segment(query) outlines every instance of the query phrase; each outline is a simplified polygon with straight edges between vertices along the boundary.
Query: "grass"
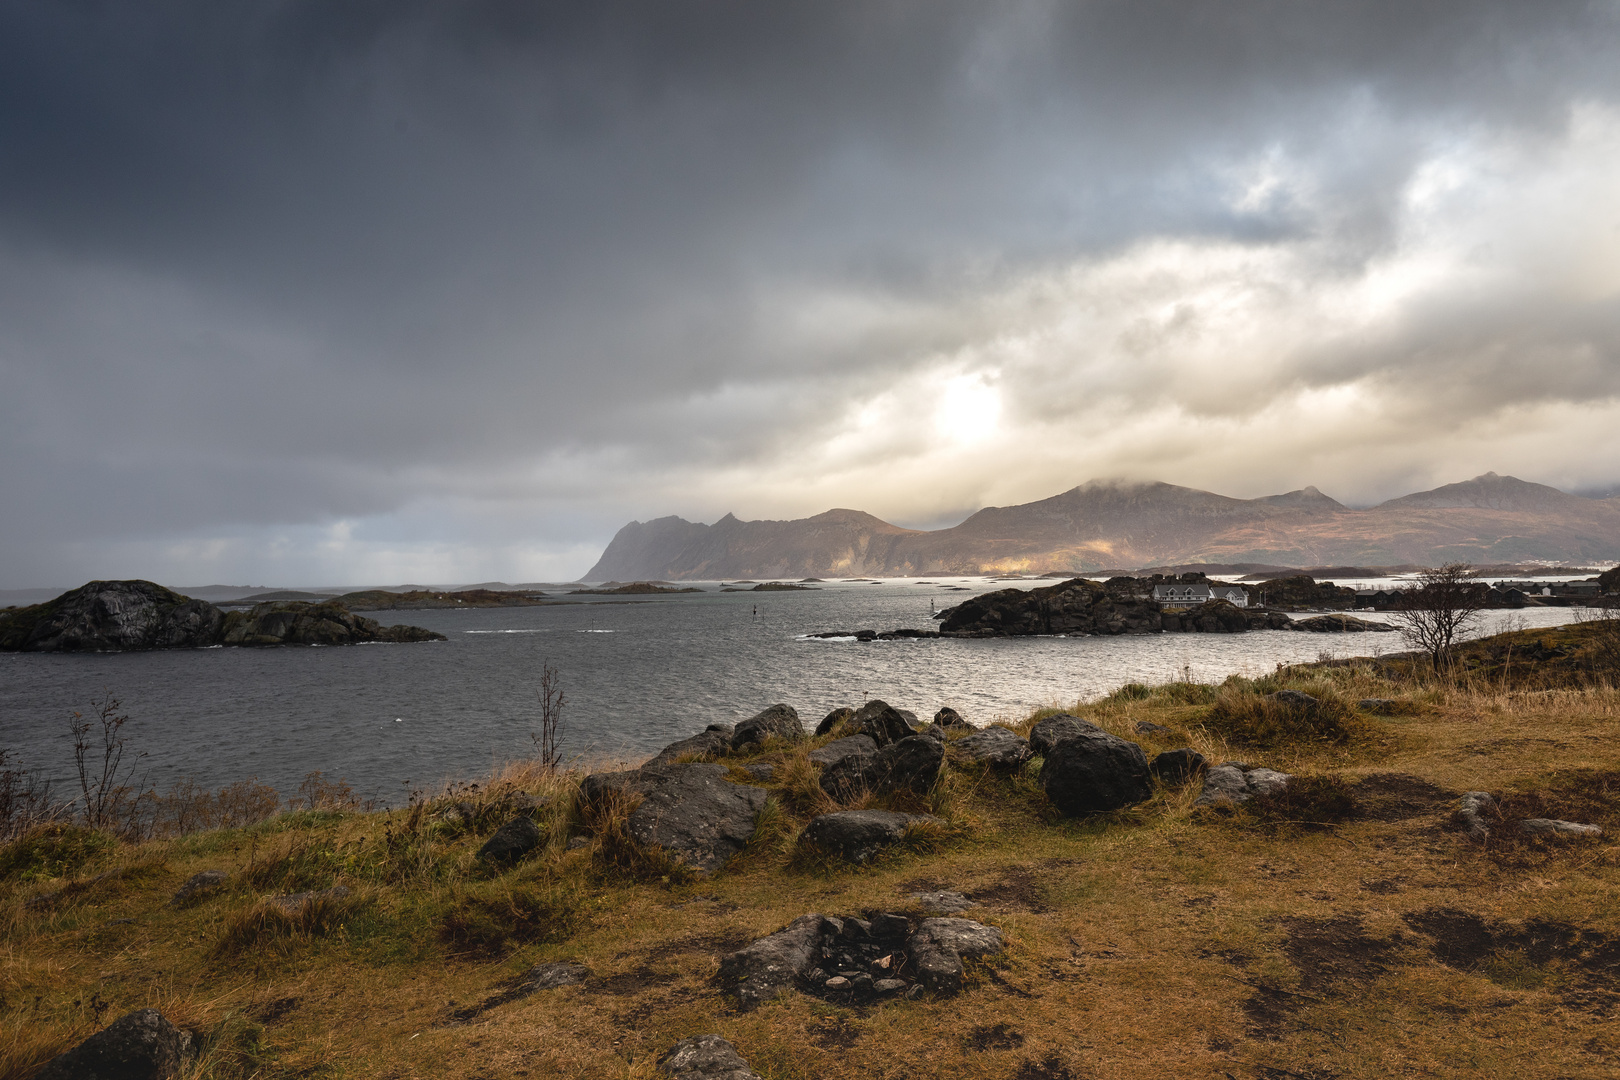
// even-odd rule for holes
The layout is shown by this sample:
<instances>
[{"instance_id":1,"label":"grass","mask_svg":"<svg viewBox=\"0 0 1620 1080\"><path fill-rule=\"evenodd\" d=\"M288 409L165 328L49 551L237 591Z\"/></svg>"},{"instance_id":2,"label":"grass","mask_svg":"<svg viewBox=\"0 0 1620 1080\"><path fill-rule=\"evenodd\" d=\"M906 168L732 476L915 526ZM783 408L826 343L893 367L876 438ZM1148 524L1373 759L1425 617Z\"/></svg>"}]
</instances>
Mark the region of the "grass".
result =
<instances>
[{"instance_id":1,"label":"grass","mask_svg":"<svg viewBox=\"0 0 1620 1080\"><path fill-rule=\"evenodd\" d=\"M186 1079L568 1077L654 1080L656 1058L680 1037L713 1030L732 1040L766 1080L818 1077L1130 1078L1139 1077L1598 1077L1620 1070L1614 987L1620 979L1620 846L1620 693L1583 676L1437 679L1374 662L1306 665L1254 680L1142 687L1063 707L1155 752L1189 744L1215 762L1234 758L1299 774L1299 785L1226 816L1193 812L1195 787L1161 787L1140 807L1082 820L1054 818L1040 800L1037 759L1013 775L948 769L930 792L857 801L941 817L873 865L793 867L796 836L810 816L831 808L805 755L824 740L762 747L746 760L774 765L771 795L752 844L719 874L700 880L627 842L628 799L575 807L576 776L519 765L388 813L328 805L256 824L131 845L66 832L0 848L0 1080L25 1080L36 1065L126 1011L150 1005L201 1033L203 1056ZM847 1009L793 995L749 1013L730 1011L711 984L720 956L805 914L912 910L911 892L964 891L977 905L965 914L1002 928L1012 947L993 965L976 967L964 995ZM1610 835L1580 844L1472 844L1447 825L1457 792L1494 790L1507 814L1598 822ZM488 868L475 855L494 828L519 811L542 825L543 845L513 867ZM547 960L584 963L593 973L585 985L511 997L522 971ZM1254 703L1285 687L1334 703L1327 718L1270 715ZM168 902L183 881L204 868L229 871L226 886L181 909ZM267 897L338 884L349 896L286 913ZM1395 715L1366 715L1353 704L1369 696L1402 702ZM1137 735L1141 721L1171 730Z\"/></svg>"}]
</instances>

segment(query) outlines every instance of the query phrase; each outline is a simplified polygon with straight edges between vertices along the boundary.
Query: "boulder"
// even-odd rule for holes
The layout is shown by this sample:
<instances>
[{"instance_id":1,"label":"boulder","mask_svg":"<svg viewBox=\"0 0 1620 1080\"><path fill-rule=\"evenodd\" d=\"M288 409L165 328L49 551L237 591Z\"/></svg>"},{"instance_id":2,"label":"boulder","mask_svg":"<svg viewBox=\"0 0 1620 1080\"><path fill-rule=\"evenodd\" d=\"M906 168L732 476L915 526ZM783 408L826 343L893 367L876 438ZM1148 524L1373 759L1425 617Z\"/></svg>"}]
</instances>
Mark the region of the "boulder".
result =
<instances>
[{"instance_id":1,"label":"boulder","mask_svg":"<svg viewBox=\"0 0 1620 1080\"><path fill-rule=\"evenodd\" d=\"M956 710L947 706L937 711L933 719L934 724L947 729L954 728L971 729L972 725L967 722Z\"/></svg>"},{"instance_id":2,"label":"boulder","mask_svg":"<svg viewBox=\"0 0 1620 1080\"><path fill-rule=\"evenodd\" d=\"M729 782L725 765L701 763L639 770L635 789L645 798L629 816L628 831L632 839L643 848L661 848L677 861L700 873L711 873L744 848L754 833L757 815L769 797L767 792L757 787Z\"/></svg>"},{"instance_id":3,"label":"boulder","mask_svg":"<svg viewBox=\"0 0 1620 1080\"><path fill-rule=\"evenodd\" d=\"M819 737L831 733L841 726L852 721L855 715L855 710L845 707L833 709L817 726L813 735Z\"/></svg>"},{"instance_id":4,"label":"boulder","mask_svg":"<svg viewBox=\"0 0 1620 1080\"><path fill-rule=\"evenodd\" d=\"M761 783L768 783L774 778L775 766L769 763L757 762L744 765L743 770L752 780Z\"/></svg>"},{"instance_id":5,"label":"boulder","mask_svg":"<svg viewBox=\"0 0 1620 1080\"><path fill-rule=\"evenodd\" d=\"M998 770L1009 771L1016 769L1031 756L1029 742L1006 728L992 725L951 743L950 750L953 759Z\"/></svg>"},{"instance_id":6,"label":"boulder","mask_svg":"<svg viewBox=\"0 0 1620 1080\"><path fill-rule=\"evenodd\" d=\"M914 821L936 822L940 819L925 815L916 815L880 810L839 811L821 815L813 819L801 835L799 843L822 853L838 855L852 862L865 863L885 848L904 839L907 827Z\"/></svg>"},{"instance_id":7,"label":"boulder","mask_svg":"<svg viewBox=\"0 0 1620 1080\"><path fill-rule=\"evenodd\" d=\"M1136 734L1148 736L1161 735L1169 735L1173 730L1166 726L1148 721L1138 721L1133 725L1133 729Z\"/></svg>"},{"instance_id":8,"label":"boulder","mask_svg":"<svg viewBox=\"0 0 1620 1080\"><path fill-rule=\"evenodd\" d=\"M1495 799L1486 791L1470 791L1463 794L1459 800L1457 817L1469 838L1476 842L1482 843L1489 839L1492 825L1500 816Z\"/></svg>"},{"instance_id":9,"label":"boulder","mask_svg":"<svg viewBox=\"0 0 1620 1080\"><path fill-rule=\"evenodd\" d=\"M515 816L502 825L485 843L479 850L477 857L481 860L500 865L509 865L517 862L540 844L542 837L541 829L528 816Z\"/></svg>"},{"instance_id":10,"label":"boulder","mask_svg":"<svg viewBox=\"0 0 1620 1080\"><path fill-rule=\"evenodd\" d=\"M1151 773L1163 783L1170 785L1180 784L1204 771L1208 765L1203 756L1190 748L1183 748L1160 753L1151 761L1149 768Z\"/></svg>"},{"instance_id":11,"label":"boulder","mask_svg":"<svg viewBox=\"0 0 1620 1080\"><path fill-rule=\"evenodd\" d=\"M916 729L919 725L919 719L917 715L914 711L905 709L896 709L896 711L907 724L909 728Z\"/></svg>"},{"instance_id":12,"label":"boulder","mask_svg":"<svg viewBox=\"0 0 1620 1080\"><path fill-rule=\"evenodd\" d=\"M1054 806L1066 816L1113 810L1146 800L1152 793L1148 762L1141 746L1100 730L1090 730L1062 738L1046 753L1038 781Z\"/></svg>"},{"instance_id":13,"label":"boulder","mask_svg":"<svg viewBox=\"0 0 1620 1080\"><path fill-rule=\"evenodd\" d=\"M723 724L711 724L703 732L667 745L646 764L652 766L659 766L676 763L678 759L685 758L689 760L710 760L723 755L730 750L734 728Z\"/></svg>"},{"instance_id":14,"label":"boulder","mask_svg":"<svg viewBox=\"0 0 1620 1080\"><path fill-rule=\"evenodd\" d=\"M174 895L171 900L171 905L181 906L200 898L223 887L229 878L226 871L216 869L202 871L190 877Z\"/></svg>"},{"instance_id":15,"label":"boulder","mask_svg":"<svg viewBox=\"0 0 1620 1080\"><path fill-rule=\"evenodd\" d=\"M1013 588L984 594L968 599L950 611L939 627L942 636L1019 636L1061 634L1095 634L1158 633L1161 629L1160 606L1138 589L1113 589L1081 577L1057 584L1029 590Z\"/></svg>"},{"instance_id":16,"label":"boulder","mask_svg":"<svg viewBox=\"0 0 1620 1080\"><path fill-rule=\"evenodd\" d=\"M179 1075L196 1053L191 1033L176 1027L155 1009L148 1008L126 1014L73 1048L52 1059L34 1074L35 1080L162 1080Z\"/></svg>"},{"instance_id":17,"label":"boulder","mask_svg":"<svg viewBox=\"0 0 1620 1080\"><path fill-rule=\"evenodd\" d=\"M1033 726L1029 738L1029 743L1033 753L1044 756L1062 739L1089 732L1103 732L1101 728L1091 722L1069 714L1056 714L1040 721Z\"/></svg>"},{"instance_id":18,"label":"boulder","mask_svg":"<svg viewBox=\"0 0 1620 1080\"><path fill-rule=\"evenodd\" d=\"M795 709L785 704L775 704L737 725L731 737L730 747L734 752L758 745L773 737L789 741L797 741L805 738L803 725Z\"/></svg>"},{"instance_id":19,"label":"boulder","mask_svg":"<svg viewBox=\"0 0 1620 1080\"><path fill-rule=\"evenodd\" d=\"M851 734L867 734L881 748L913 735L913 728L898 711L882 701L874 699L861 707L850 720L849 729Z\"/></svg>"},{"instance_id":20,"label":"boulder","mask_svg":"<svg viewBox=\"0 0 1620 1080\"><path fill-rule=\"evenodd\" d=\"M1518 829L1525 835L1565 840L1589 838L1601 836L1603 832L1600 826L1554 819L1523 819L1518 822Z\"/></svg>"},{"instance_id":21,"label":"boulder","mask_svg":"<svg viewBox=\"0 0 1620 1080\"><path fill-rule=\"evenodd\" d=\"M674 1045L658 1062L659 1071L675 1080L761 1080L760 1076L750 1069L733 1044L716 1034L705 1034L684 1039Z\"/></svg>"},{"instance_id":22,"label":"boulder","mask_svg":"<svg viewBox=\"0 0 1620 1080\"><path fill-rule=\"evenodd\" d=\"M1292 775L1263 768L1252 768L1240 763L1229 762L1220 766L1211 768L1206 773L1202 790L1193 803L1193 807L1228 806L1241 804L1258 794L1270 794L1281 790L1292 779Z\"/></svg>"},{"instance_id":23,"label":"boulder","mask_svg":"<svg viewBox=\"0 0 1620 1080\"><path fill-rule=\"evenodd\" d=\"M581 983L590 977L591 971L582 964L563 962L537 964L527 971L520 982L517 992L524 994Z\"/></svg>"},{"instance_id":24,"label":"boulder","mask_svg":"<svg viewBox=\"0 0 1620 1080\"><path fill-rule=\"evenodd\" d=\"M964 961L998 953L1005 948L1003 937L999 930L968 919L943 917L924 920L908 942L907 950L918 979L923 985L936 992L953 993L960 990L965 970Z\"/></svg>"},{"instance_id":25,"label":"boulder","mask_svg":"<svg viewBox=\"0 0 1620 1080\"><path fill-rule=\"evenodd\" d=\"M1311 695L1293 689L1283 689L1267 695L1267 699L1278 704L1294 708L1309 709L1314 708L1319 705L1319 699Z\"/></svg>"},{"instance_id":26,"label":"boulder","mask_svg":"<svg viewBox=\"0 0 1620 1080\"><path fill-rule=\"evenodd\" d=\"M750 1009L790 989L819 960L825 921L819 913L798 917L787 927L722 958L717 978L726 992L735 997L741 1009Z\"/></svg>"},{"instance_id":27,"label":"boulder","mask_svg":"<svg viewBox=\"0 0 1620 1080\"><path fill-rule=\"evenodd\" d=\"M875 753L847 755L824 770L819 781L821 788L835 799L846 800L866 791L882 794L903 788L918 792L926 791L937 777L944 760L944 741L922 735L913 735L885 747Z\"/></svg>"},{"instance_id":28,"label":"boulder","mask_svg":"<svg viewBox=\"0 0 1620 1080\"><path fill-rule=\"evenodd\" d=\"M878 747L870 736L862 734L841 738L811 752L808 756L810 761L826 766L830 766L852 755L872 756L876 754Z\"/></svg>"}]
</instances>

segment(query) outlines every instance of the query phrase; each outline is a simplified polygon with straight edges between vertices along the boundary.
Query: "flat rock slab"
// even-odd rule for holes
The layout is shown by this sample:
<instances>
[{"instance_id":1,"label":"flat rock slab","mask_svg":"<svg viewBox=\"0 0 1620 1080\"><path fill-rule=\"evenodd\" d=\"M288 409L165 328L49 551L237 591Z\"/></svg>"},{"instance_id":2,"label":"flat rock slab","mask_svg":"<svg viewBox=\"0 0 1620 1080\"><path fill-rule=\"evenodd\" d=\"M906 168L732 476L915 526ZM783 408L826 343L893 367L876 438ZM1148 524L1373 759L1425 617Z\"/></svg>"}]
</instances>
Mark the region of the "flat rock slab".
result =
<instances>
[{"instance_id":1,"label":"flat rock slab","mask_svg":"<svg viewBox=\"0 0 1620 1080\"><path fill-rule=\"evenodd\" d=\"M932 918L923 921L907 944L911 962L921 983L935 992L954 993L960 990L965 972L964 961L983 957L1004 951L1005 943L1000 930L971 920L959 918Z\"/></svg>"},{"instance_id":2,"label":"flat rock slab","mask_svg":"<svg viewBox=\"0 0 1620 1080\"><path fill-rule=\"evenodd\" d=\"M1579 839L1601 836L1603 832L1600 826L1554 819L1523 819L1518 822L1519 831L1526 835L1562 839Z\"/></svg>"},{"instance_id":3,"label":"flat rock slab","mask_svg":"<svg viewBox=\"0 0 1620 1080\"><path fill-rule=\"evenodd\" d=\"M538 964L526 972L517 990L523 994L582 983L591 976L591 970L581 964L562 962Z\"/></svg>"},{"instance_id":4,"label":"flat rock slab","mask_svg":"<svg viewBox=\"0 0 1620 1080\"><path fill-rule=\"evenodd\" d=\"M727 768L719 764L690 764L641 770L635 786L645 798L629 817L628 830L632 839L643 848L661 848L678 861L701 874L712 873L744 848L754 833L757 816L769 797L761 788L733 783L726 779Z\"/></svg>"},{"instance_id":5,"label":"flat rock slab","mask_svg":"<svg viewBox=\"0 0 1620 1080\"><path fill-rule=\"evenodd\" d=\"M969 909L975 906L975 902L959 892L943 891L919 892L908 894L908 899L912 900L923 910L933 915L953 915Z\"/></svg>"},{"instance_id":6,"label":"flat rock slab","mask_svg":"<svg viewBox=\"0 0 1620 1080\"><path fill-rule=\"evenodd\" d=\"M868 735L860 734L835 740L811 752L808 756L810 761L826 766L830 766L852 755L874 755L878 748L876 742Z\"/></svg>"},{"instance_id":7,"label":"flat rock slab","mask_svg":"<svg viewBox=\"0 0 1620 1080\"><path fill-rule=\"evenodd\" d=\"M658 1062L659 1071L675 1080L762 1080L750 1068L732 1043L717 1034L705 1034L684 1039L674 1045Z\"/></svg>"},{"instance_id":8,"label":"flat rock slab","mask_svg":"<svg viewBox=\"0 0 1620 1080\"><path fill-rule=\"evenodd\" d=\"M1026 739L1003 727L989 726L950 744L950 754L953 759L1002 771L1015 770L1031 756L1030 744Z\"/></svg>"},{"instance_id":9,"label":"flat rock slab","mask_svg":"<svg viewBox=\"0 0 1620 1080\"><path fill-rule=\"evenodd\" d=\"M185 904L223 887L228 880L228 872L221 870L205 870L194 875L186 881L171 899L171 904L177 906Z\"/></svg>"},{"instance_id":10,"label":"flat rock slab","mask_svg":"<svg viewBox=\"0 0 1620 1080\"><path fill-rule=\"evenodd\" d=\"M1282 790L1293 777L1287 774L1264 768L1251 768L1235 763L1228 763L1209 769L1206 774L1203 789L1193 803L1194 807L1226 806L1239 805L1260 794L1269 794Z\"/></svg>"},{"instance_id":11,"label":"flat rock slab","mask_svg":"<svg viewBox=\"0 0 1620 1080\"><path fill-rule=\"evenodd\" d=\"M799 843L824 853L838 855L856 863L865 863L888 847L904 838L908 826L915 822L938 822L936 817L877 810L831 812L814 818L801 835Z\"/></svg>"},{"instance_id":12,"label":"flat rock slab","mask_svg":"<svg viewBox=\"0 0 1620 1080\"><path fill-rule=\"evenodd\" d=\"M719 983L736 998L741 1008L749 1009L794 987L798 980L815 965L819 957L826 921L819 913L798 917L783 930L760 939L722 959L718 975Z\"/></svg>"},{"instance_id":13,"label":"flat rock slab","mask_svg":"<svg viewBox=\"0 0 1620 1080\"><path fill-rule=\"evenodd\" d=\"M127 1014L73 1048L50 1060L34 1075L36 1080L167 1080L180 1074L196 1053L191 1033L176 1027L156 1010L148 1008Z\"/></svg>"}]
</instances>

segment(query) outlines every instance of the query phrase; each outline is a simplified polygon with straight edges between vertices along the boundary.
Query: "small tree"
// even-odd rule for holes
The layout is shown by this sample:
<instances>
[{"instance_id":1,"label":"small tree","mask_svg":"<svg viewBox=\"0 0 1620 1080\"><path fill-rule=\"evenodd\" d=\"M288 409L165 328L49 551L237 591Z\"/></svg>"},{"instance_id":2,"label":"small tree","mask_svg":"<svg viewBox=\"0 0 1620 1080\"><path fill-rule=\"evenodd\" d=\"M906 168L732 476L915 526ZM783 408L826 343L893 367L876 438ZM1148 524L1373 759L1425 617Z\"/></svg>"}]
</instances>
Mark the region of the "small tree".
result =
<instances>
[{"instance_id":1,"label":"small tree","mask_svg":"<svg viewBox=\"0 0 1620 1080\"><path fill-rule=\"evenodd\" d=\"M561 688L560 676L556 668L547 661L543 663L538 695L541 711L539 731L530 733L535 744L541 765L548 770L555 770L561 762L560 739L563 728L562 716L567 700Z\"/></svg>"},{"instance_id":2,"label":"small tree","mask_svg":"<svg viewBox=\"0 0 1620 1080\"><path fill-rule=\"evenodd\" d=\"M120 712L122 704L107 691L100 700L92 700L93 717L88 718L75 710L69 722L76 768L86 823L93 828L105 828L114 824L130 777L137 765L133 761L125 768L123 764L126 740L120 731L130 717Z\"/></svg>"},{"instance_id":3,"label":"small tree","mask_svg":"<svg viewBox=\"0 0 1620 1080\"><path fill-rule=\"evenodd\" d=\"M1399 628L1404 638L1415 648L1429 654L1436 672L1444 666L1453 645L1461 640L1479 621L1488 601L1489 587L1472 577L1471 564L1460 562L1425 571L1418 576L1416 585L1402 590L1392 614L1392 620Z\"/></svg>"}]
</instances>

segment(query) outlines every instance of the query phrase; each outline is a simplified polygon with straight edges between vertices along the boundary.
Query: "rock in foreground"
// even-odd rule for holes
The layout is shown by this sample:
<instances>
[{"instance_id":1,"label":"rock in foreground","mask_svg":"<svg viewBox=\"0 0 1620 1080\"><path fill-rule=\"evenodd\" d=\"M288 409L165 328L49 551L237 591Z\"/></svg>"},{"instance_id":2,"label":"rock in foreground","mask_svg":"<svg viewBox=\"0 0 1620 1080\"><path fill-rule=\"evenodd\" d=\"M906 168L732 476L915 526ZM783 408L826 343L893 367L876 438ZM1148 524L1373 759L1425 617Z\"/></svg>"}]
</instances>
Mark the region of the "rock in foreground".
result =
<instances>
[{"instance_id":1,"label":"rock in foreground","mask_svg":"<svg viewBox=\"0 0 1620 1080\"><path fill-rule=\"evenodd\" d=\"M762 1080L750 1069L733 1044L716 1033L689 1037L677 1043L657 1062L659 1070L674 1080Z\"/></svg>"},{"instance_id":2,"label":"rock in foreground","mask_svg":"<svg viewBox=\"0 0 1620 1080\"><path fill-rule=\"evenodd\" d=\"M1039 777L1039 783L1054 806L1066 816L1115 810L1146 800L1152 793L1149 763L1140 745L1097 729L1080 731L1059 740L1046 754Z\"/></svg>"},{"instance_id":3,"label":"rock in foreground","mask_svg":"<svg viewBox=\"0 0 1620 1080\"><path fill-rule=\"evenodd\" d=\"M78 1045L49 1061L35 1074L35 1080L167 1080L178 1075L196 1054L191 1034L174 1026L157 1010L148 1008L127 1014Z\"/></svg>"},{"instance_id":4,"label":"rock in foreground","mask_svg":"<svg viewBox=\"0 0 1620 1080\"><path fill-rule=\"evenodd\" d=\"M703 875L715 871L743 848L752 837L758 814L769 797L761 788L727 781L727 768L722 764L702 763L663 766L589 776L581 783L580 798L587 803L599 801L610 791L643 798L628 819L628 831L632 840L643 849L662 849L676 861Z\"/></svg>"},{"instance_id":5,"label":"rock in foreground","mask_svg":"<svg viewBox=\"0 0 1620 1080\"><path fill-rule=\"evenodd\" d=\"M836 811L813 819L802 834L799 842L807 847L826 854L835 854L856 863L867 862L882 850L902 840L909 825L918 822L938 822L937 818L927 815L916 815L880 810Z\"/></svg>"},{"instance_id":6,"label":"rock in foreground","mask_svg":"<svg viewBox=\"0 0 1620 1080\"><path fill-rule=\"evenodd\" d=\"M1208 770L1202 791L1193 803L1194 807L1227 806L1243 804L1257 794L1270 794L1281 790L1292 779L1292 775L1264 768L1252 768L1236 763L1228 763Z\"/></svg>"}]
</instances>

